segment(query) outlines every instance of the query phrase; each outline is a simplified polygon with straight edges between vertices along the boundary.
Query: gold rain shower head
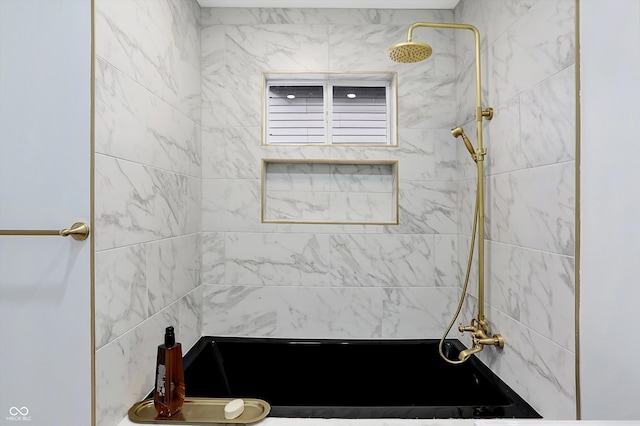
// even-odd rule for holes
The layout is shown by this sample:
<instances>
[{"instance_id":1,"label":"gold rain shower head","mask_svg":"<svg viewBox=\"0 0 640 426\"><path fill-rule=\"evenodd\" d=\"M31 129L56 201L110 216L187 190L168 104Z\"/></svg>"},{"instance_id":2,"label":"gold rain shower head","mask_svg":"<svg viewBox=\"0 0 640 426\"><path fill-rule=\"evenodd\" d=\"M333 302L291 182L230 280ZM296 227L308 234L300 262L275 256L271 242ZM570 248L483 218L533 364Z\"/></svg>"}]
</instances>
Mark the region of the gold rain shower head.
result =
<instances>
[{"instance_id":1,"label":"gold rain shower head","mask_svg":"<svg viewBox=\"0 0 640 426\"><path fill-rule=\"evenodd\" d=\"M430 57L432 53L432 47L429 45L424 43L411 41L409 41L396 44L392 46L388 49L388 54L391 60L401 63L413 63L422 61Z\"/></svg>"}]
</instances>

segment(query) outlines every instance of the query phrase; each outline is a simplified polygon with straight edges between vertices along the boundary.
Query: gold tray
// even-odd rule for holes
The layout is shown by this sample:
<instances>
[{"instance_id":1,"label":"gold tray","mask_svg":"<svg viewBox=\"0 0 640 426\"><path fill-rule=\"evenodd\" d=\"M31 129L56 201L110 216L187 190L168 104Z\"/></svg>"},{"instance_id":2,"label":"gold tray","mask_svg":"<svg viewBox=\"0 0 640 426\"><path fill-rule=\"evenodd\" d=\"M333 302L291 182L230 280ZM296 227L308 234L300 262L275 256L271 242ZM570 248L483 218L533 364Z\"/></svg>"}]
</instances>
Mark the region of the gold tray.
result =
<instances>
[{"instance_id":1,"label":"gold tray","mask_svg":"<svg viewBox=\"0 0 640 426\"><path fill-rule=\"evenodd\" d=\"M186 424L190 423L197 424L248 424L256 422L266 417L270 410L270 405L265 401L258 399L243 399L244 403L244 411L239 417L232 419L225 419L224 414L224 406L235 398L186 398L180 412L171 417L159 417L155 409L153 399L151 398L142 401L135 404L129 409L128 416L131 421L135 423L156 424Z\"/></svg>"}]
</instances>

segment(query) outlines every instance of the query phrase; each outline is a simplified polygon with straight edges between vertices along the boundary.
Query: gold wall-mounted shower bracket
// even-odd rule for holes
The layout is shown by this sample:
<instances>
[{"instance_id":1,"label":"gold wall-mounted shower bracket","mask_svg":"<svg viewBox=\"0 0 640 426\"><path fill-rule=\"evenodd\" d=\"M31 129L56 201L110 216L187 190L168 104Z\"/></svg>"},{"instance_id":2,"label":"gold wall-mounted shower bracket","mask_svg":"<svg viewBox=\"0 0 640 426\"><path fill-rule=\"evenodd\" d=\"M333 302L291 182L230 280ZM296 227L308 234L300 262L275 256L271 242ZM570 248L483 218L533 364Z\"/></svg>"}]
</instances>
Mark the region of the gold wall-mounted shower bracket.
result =
<instances>
[{"instance_id":1,"label":"gold wall-mounted shower bracket","mask_svg":"<svg viewBox=\"0 0 640 426\"><path fill-rule=\"evenodd\" d=\"M478 149L478 151L472 155L473 160L477 163L479 161L483 161L487 153L487 149L485 148L481 148L483 149Z\"/></svg>"},{"instance_id":2,"label":"gold wall-mounted shower bracket","mask_svg":"<svg viewBox=\"0 0 640 426\"><path fill-rule=\"evenodd\" d=\"M481 105L476 108L476 121L482 121L483 117L488 120L492 120L494 113L494 111L492 107L487 107L487 108L483 110Z\"/></svg>"}]
</instances>

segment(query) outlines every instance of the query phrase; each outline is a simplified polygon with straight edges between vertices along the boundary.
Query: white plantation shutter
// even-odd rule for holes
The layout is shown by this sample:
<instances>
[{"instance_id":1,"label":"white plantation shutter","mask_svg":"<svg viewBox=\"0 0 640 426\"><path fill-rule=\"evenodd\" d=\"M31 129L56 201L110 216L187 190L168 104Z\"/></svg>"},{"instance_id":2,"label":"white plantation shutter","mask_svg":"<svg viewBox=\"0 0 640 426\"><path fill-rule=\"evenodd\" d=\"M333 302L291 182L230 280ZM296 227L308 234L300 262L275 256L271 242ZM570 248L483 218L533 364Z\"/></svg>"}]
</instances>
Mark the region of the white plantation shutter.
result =
<instances>
[{"instance_id":1,"label":"white plantation shutter","mask_svg":"<svg viewBox=\"0 0 640 426\"><path fill-rule=\"evenodd\" d=\"M395 144L395 79L376 79L369 75L363 75L363 81L354 82L353 75L349 80L337 78L333 75L329 77L303 81L287 80L266 80L265 144L290 144L391 145Z\"/></svg>"},{"instance_id":2,"label":"white plantation shutter","mask_svg":"<svg viewBox=\"0 0 640 426\"><path fill-rule=\"evenodd\" d=\"M388 144L388 120L386 96L386 87L369 87L333 86L332 127L332 143L337 144Z\"/></svg>"},{"instance_id":3,"label":"white plantation shutter","mask_svg":"<svg viewBox=\"0 0 640 426\"><path fill-rule=\"evenodd\" d=\"M268 143L280 144L297 143L321 144L326 142L324 102L324 86L270 86L268 102L269 113L268 122L269 129L268 134Z\"/></svg>"}]
</instances>

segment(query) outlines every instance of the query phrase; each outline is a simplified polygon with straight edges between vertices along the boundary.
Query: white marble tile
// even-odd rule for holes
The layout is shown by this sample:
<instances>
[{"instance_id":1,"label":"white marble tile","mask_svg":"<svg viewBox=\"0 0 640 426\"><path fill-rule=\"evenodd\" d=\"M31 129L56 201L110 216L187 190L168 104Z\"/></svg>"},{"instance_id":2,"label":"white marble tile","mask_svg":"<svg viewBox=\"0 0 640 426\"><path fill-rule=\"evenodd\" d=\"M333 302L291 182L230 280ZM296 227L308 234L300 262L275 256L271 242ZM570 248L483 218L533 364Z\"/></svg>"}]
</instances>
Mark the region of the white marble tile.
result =
<instances>
[{"instance_id":1,"label":"white marble tile","mask_svg":"<svg viewBox=\"0 0 640 426\"><path fill-rule=\"evenodd\" d=\"M331 15L327 11L322 9L276 8L205 8L203 11L203 23L210 25L218 25L222 24L233 25L254 25L277 24L315 24L328 23L332 22Z\"/></svg>"},{"instance_id":2,"label":"white marble tile","mask_svg":"<svg viewBox=\"0 0 640 426\"><path fill-rule=\"evenodd\" d=\"M177 331L182 347L183 355L187 353L190 348L195 344L202 335L202 315L203 293L203 286L199 286L183 297L178 302L178 321L179 327Z\"/></svg>"},{"instance_id":3,"label":"white marble tile","mask_svg":"<svg viewBox=\"0 0 640 426\"><path fill-rule=\"evenodd\" d=\"M461 279L458 273L459 270L457 266L459 262L463 262L458 258L457 235L434 235L435 285L440 287L461 286Z\"/></svg>"},{"instance_id":4,"label":"white marble tile","mask_svg":"<svg viewBox=\"0 0 640 426\"><path fill-rule=\"evenodd\" d=\"M200 37L199 30L200 12L200 8L196 0L157 0L153 1L145 0L134 0L138 6L146 13L148 17L168 39L172 42L175 48L179 51L180 57L184 59L195 67L199 67Z\"/></svg>"},{"instance_id":5,"label":"white marble tile","mask_svg":"<svg viewBox=\"0 0 640 426\"><path fill-rule=\"evenodd\" d=\"M451 132L451 125L443 129L437 129L433 130L429 139L435 146L435 167L437 180L448 182L458 180L457 147L457 143Z\"/></svg>"},{"instance_id":6,"label":"white marble tile","mask_svg":"<svg viewBox=\"0 0 640 426\"><path fill-rule=\"evenodd\" d=\"M397 225L383 225L361 224L328 224L324 223L320 224L290 224L279 223L275 224L263 224L262 229L265 232L300 233L311 233L326 234L345 233L349 234L353 233L360 234L375 234L387 232L387 227L394 227Z\"/></svg>"},{"instance_id":7,"label":"white marble tile","mask_svg":"<svg viewBox=\"0 0 640 426\"><path fill-rule=\"evenodd\" d=\"M488 151L485 159L486 169L487 173L493 175L517 170L525 168L525 155L524 151L530 147L523 146L521 138L521 128L520 123L521 117L520 100L519 96L505 102L494 108L494 114L496 119L485 124L485 146Z\"/></svg>"},{"instance_id":8,"label":"white marble tile","mask_svg":"<svg viewBox=\"0 0 640 426\"><path fill-rule=\"evenodd\" d=\"M573 160L575 158L576 144L575 66L570 66L560 72L520 95L520 113L521 133L524 158L528 167L533 167Z\"/></svg>"},{"instance_id":9,"label":"white marble tile","mask_svg":"<svg viewBox=\"0 0 640 426\"><path fill-rule=\"evenodd\" d=\"M310 161L310 163L267 163L264 186L266 203L265 217L270 220L364 222L395 222L395 175L393 165L383 164L329 164Z\"/></svg>"},{"instance_id":10,"label":"white marble tile","mask_svg":"<svg viewBox=\"0 0 640 426\"><path fill-rule=\"evenodd\" d=\"M200 234L192 234L185 236L165 239L147 244L147 275L149 298L149 315L153 315L187 294L199 286L201 281Z\"/></svg>"},{"instance_id":11,"label":"white marble tile","mask_svg":"<svg viewBox=\"0 0 640 426\"><path fill-rule=\"evenodd\" d=\"M243 75L231 77L226 75L210 74L202 74L202 108L201 113L203 128L252 127L261 127L261 92L262 78L260 73L253 75Z\"/></svg>"},{"instance_id":12,"label":"white marble tile","mask_svg":"<svg viewBox=\"0 0 640 426\"><path fill-rule=\"evenodd\" d=\"M350 25L332 25L329 30L329 58L330 64L329 69L335 71L396 71L405 75L422 75L433 76L435 68L434 61L412 64L399 64L388 58L387 49L396 43L406 42L407 26L375 25Z\"/></svg>"},{"instance_id":13,"label":"white marble tile","mask_svg":"<svg viewBox=\"0 0 640 426\"><path fill-rule=\"evenodd\" d=\"M331 248L331 263L330 272L333 285L364 287L374 287L435 286L435 276L434 243L433 236L425 235L368 235L347 234L343 235L332 235L330 240Z\"/></svg>"},{"instance_id":14,"label":"white marble tile","mask_svg":"<svg viewBox=\"0 0 640 426\"><path fill-rule=\"evenodd\" d=\"M278 335L282 337L333 338L381 338L382 306L385 291L381 288L356 289L352 288L306 288L293 287L289 288L279 288L277 306Z\"/></svg>"},{"instance_id":15,"label":"white marble tile","mask_svg":"<svg viewBox=\"0 0 640 426\"><path fill-rule=\"evenodd\" d=\"M146 263L146 247L142 245L135 245L112 250L96 252L95 257L95 338L96 350L113 340L146 319L148 306Z\"/></svg>"},{"instance_id":16,"label":"white marble tile","mask_svg":"<svg viewBox=\"0 0 640 426\"><path fill-rule=\"evenodd\" d=\"M268 159L287 159L298 160L305 159L311 162L319 159L330 160L343 157L336 157L337 153L341 152L345 152L354 147L330 145L311 146L303 145L265 145L261 147L262 157ZM359 147L361 153L365 152L365 148ZM352 155L345 158L353 159Z\"/></svg>"},{"instance_id":17,"label":"white marble tile","mask_svg":"<svg viewBox=\"0 0 640 426\"><path fill-rule=\"evenodd\" d=\"M395 177L394 166L390 164L330 164L331 184L331 190L336 191L362 193L372 192L373 193L392 193L395 182Z\"/></svg>"},{"instance_id":18,"label":"white marble tile","mask_svg":"<svg viewBox=\"0 0 640 426\"><path fill-rule=\"evenodd\" d=\"M491 97L495 103L500 103L529 88L571 65L575 64L575 2L560 0L550 0L548 1L539 1L524 14L517 24L512 26L491 46L489 55L493 70L489 76L492 93Z\"/></svg>"},{"instance_id":19,"label":"white marble tile","mask_svg":"<svg viewBox=\"0 0 640 426\"><path fill-rule=\"evenodd\" d=\"M291 191L274 191L267 189L265 196L265 202L264 215L266 220L273 221L326 221L337 220L331 209L332 205L331 200L331 193L327 192Z\"/></svg>"},{"instance_id":20,"label":"white marble tile","mask_svg":"<svg viewBox=\"0 0 640 426\"><path fill-rule=\"evenodd\" d=\"M440 9L384 9L377 12L380 14L380 23L385 24L402 25L406 25L408 31L408 26L416 22L454 22L454 14L452 10Z\"/></svg>"},{"instance_id":21,"label":"white marble tile","mask_svg":"<svg viewBox=\"0 0 640 426\"><path fill-rule=\"evenodd\" d=\"M469 24L475 26L480 33L481 49L483 56L487 46L491 44L489 32L491 25L491 17L487 12L489 8L488 2L468 1L462 0L458 4L454 12L455 22ZM471 66L475 60L475 50L474 37L472 32L465 30L456 30L455 48L458 64L458 69L464 69ZM495 3L502 3L502 0L490 0Z\"/></svg>"},{"instance_id":22,"label":"white marble tile","mask_svg":"<svg viewBox=\"0 0 640 426\"><path fill-rule=\"evenodd\" d=\"M457 217L456 210L457 195L456 190L457 184L447 182L431 182L408 181L399 183L400 210L399 214L400 224L396 227L387 229L390 233L429 234L448 234L455 233Z\"/></svg>"},{"instance_id":23,"label":"white marble tile","mask_svg":"<svg viewBox=\"0 0 640 426\"><path fill-rule=\"evenodd\" d=\"M227 233L225 244L226 259L225 268L225 280L227 284L281 286L324 286L330 284L328 275L329 267L329 235L316 234L277 234Z\"/></svg>"},{"instance_id":24,"label":"white marble tile","mask_svg":"<svg viewBox=\"0 0 640 426\"><path fill-rule=\"evenodd\" d=\"M431 57L426 60L434 62L434 76L439 77L455 78L456 72L456 66L457 56L455 40L458 34L456 30L446 29L421 28L414 30L414 41L422 41L432 46L433 52ZM450 20L446 21L435 21L438 22L454 22ZM423 61L418 64L425 64Z\"/></svg>"},{"instance_id":25,"label":"white marble tile","mask_svg":"<svg viewBox=\"0 0 640 426\"><path fill-rule=\"evenodd\" d=\"M332 9L322 8L316 9L306 8L302 9L297 8L202 8L202 22L206 25L226 24L235 25L245 24L250 25L275 24L391 24L408 26L417 21L452 22L453 18L453 12L448 10L433 10L429 9L409 10L377 9Z\"/></svg>"},{"instance_id":26,"label":"white marble tile","mask_svg":"<svg viewBox=\"0 0 640 426\"><path fill-rule=\"evenodd\" d=\"M400 159L398 164L399 174L399 179L403 181L410 180L435 180L437 176L437 168L436 164L438 160L436 156L437 146L440 142L436 136L437 131L421 129L400 129L399 134L400 138L398 148L393 151L394 156Z\"/></svg>"},{"instance_id":27,"label":"white marble tile","mask_svg":"<svg viewBox=\"0 0 640 426\"><path fill-rule=\"evenodd\" d=\"M276 322L278 297L277 289L268 287L243 286L237 285L229 286L205 285L203 293L203 335L261 336L275 336L277 324Z\"/></svg>"},{"instance_id":28,"label":"white marble tile","mask_svg":"<svg viewBox=\"0 0 640 426\"><path fill-rule=\"evenodd\" d=\"M519 20L532 6L536 4L539 0L492 0L487 2L469 1L460 2L455 11L456 22L464 22L472 24L478 28L484 40L487 40L482 45L483 50Z\"/></svg>"},{"instance_id":29,"label":"white marble tile","mask_svg":"<svg viewBox=\"0 0 640 426\"><path fill-rule=\"evenodd\" d=\"M150 241L200 230L201 190L200 178L193 178L96 154L95 167L95 183L96 193L101 195L96 199L95 212L96 228L94 233L97 251L125 245Z\"/></svg>"},{"instance_id":30,"label":"white marble tile","mask_svg":"<svg viewBox=\"0 0 640 426\"><path fill-rule=\"evenodd\" d=\"M96 152L196 177L200 176L201 171L200 144L200 128L195 122L101 59L96 60Z\"/></svg>"},{"instance_id":31,"label":"white marble tile","mask_svg":"<svg viewBox=\"0 0 640 426\"><path fill-rule=\"evenodd\" d=\"M399 75L398 94L399 127L404 128L420 128L433 129L451 126L452 119L455 115L455 82L452 78L444 77L436 77L430 78Z\"/></svg>"},{"instance_id":32,"label":"white marble tile","mask_svg":"<svg viewBox=\"0 0 640 426\"><path fill-rule=\"evenodd\" d=\"M224 283L225 260L225 237L224 233L217 233L203 232L201 237L202 241L202 284L220 284Z\"/></svg>"},{"instance_id":33,"label":"white marble tile","mask_svg":"<svg viewBox=\"0 0 640 426\"><path fill-rule=\"evenodd\" d=\"M138 326L96 351L96 424L100 426L109 426L117 423L126 413L133 404L143 399L153 388L157 350L158 345L163 343L164 329L169 326L178 327L178 305L174 304L167 309L143 322ZM182 337L177 335L176 339L179 343Z\"/></svg>"},{"instance_id":34,"label":"white marble tile","mask_svg":"<svg viewBox=\"0 0 640 426\"><path fill-rule=\"evenodd\" d=\"M476 65L475 61L464 65L458 59L456 67L457 72L456 85L456 97L457 101L456 110L456 124L459 125L469 122L469 136L476 146L475 130L471 130L475 125L475 117L477 101L477 84ZM481 92L481 102L484 110L488 107L494 107L498 105L491 89L491 84L490 73L493 68L487 55L481 54L480 66L481 74L480 86ZM466 43L473 49L474 43L472 36ZM488 119L484 119L482 123L487 123Z\"/></svg>"},{"instance_id":35,"label":"white marble tile","mask_svg":"<svg viewBox=\"0 0 640 426\"><path fill-rule=\"evenodd\" d=\"M226 129L218 128L205 128L203 127L201 131L202 139L202 179L221 179L227 177L225 172L227 161L225 155L225 145L228 140L226 136ZM259 178L259 172L254 170L255 178Z\"/></svg>"},{"instance_id":36,"label":"white marble tile","mask_svg":"<svg viewBox=\"0 0 640 426\"><path fill-rule=\"evenodd\" d=\"M555 165L548 166L492 177L487 182L491 189L487 204L488 208L487 213L491 217L489 225L492 239L503 242L569 256L574 255L575 245L575 162L567 162Z\"/></svg>"},{"instance_id":37,"label":"white marble tile","mask_svg":"<svg viewBox=\"0 0 640 426\"><path fill-rule=\"evenodd\" d=\"M523 250L523 261L521 287L521 298L527 302L522 304L521 311L521 322L530 328L571 352L575 352L575 313L573 308L575 303L575 259L571 257L532 250Z\"/></svg>"},{"instance_id":38,"label":"white marble tile","mask_svg":"<svg viewBox=\"0 0 640 426\"><path fill-rule=\"evenodd\" d=\"M202 183L202 230L206 232L223 231L259 231L261 227L261 213L260 208L261 192L260 181L255 179L204 179Z\"/></svg>"},{"instance_id":39,"label":"white marble tile","mask_svg":"<svg viewBox=\"0 0 640 426\"><path fill-rule=\"evenodd\" d=\"M268 163L265 170L266 178L265 184L267 192L276 191L303 192L301 191L316 192L328 192L335 189L333 183L332 165L324 163L304 163L293 162L289 163Z\"/></svg>"},{"instance_id":40,"label":"white marble tile","mask_svg":"<svg viewBox=\"0 0 640 426\"><path fill-rule=\"evenodd\" d=\"M385 289L386 297L384 301L384 310L382 326L382 338L425 339L437 339L441 338L456 308L460 291L457 287L441 287L437 288L401 288Z\"/></svg>"},{"instance_id":41,"label":"white marble tile","mask_svg":"<svg viewBox=\"0 0 640 426\"><path fill-rule=\"evenodd\" d=\"M226 69L230 76L247 75L259 75L263 71L283 70L288 71L299 71L303 70L316 71L329 69L328 50L328 26L304 25L279 25L274 25L253 26L241 25L236 26L230 25L225 26Z\"/></svg>"},{"instance_id":42,"label":"white marble tile","mask_svg":"<svg viewBox=\"0 0 640 426\"><path fill-rule=\"evenodd\" d=\"M196 121L200 100L200 73L199 68L182 59L180 52L166 35L155 25L146 12L139 8L136 3L129 1L120 1L98 0L95 5L96 47L96 55L103 59L176 108Z\"/></svg>"},{"instance_id":43,"label":"white marble tile","mask_svg":"<svg viewBox=\"0 0 640 426\"><path fill-rule=\"evenodd\" d=\"M505 339L505 347L501 350L486 348L480 355L481 359L518 394L522 397L547 419L565 420L574 419L576 414L575 373L575 354L559 346L496 310L491 309L488 314L492 327L492 332L502 334Z\"/></svg>"},{"instance_id":44,"label":"white marble tile","mask_svg":"<svg viewBox=\"0 0 640 426\"><path fill-rule=\"evenodd\" d=\"M334 192L330 194L330 220L335 221L349 223L367 222L372 223L395 223L397 220L397 204L395 194L391 192L387 193L377 192Z\"/></svg>"},{"instance_id":45,"label":"white marble tile","mask_svg":"<svg viewBox=\"0 0 640 426\"><path fill-rule=\"evenodd\" d=\"M492 242L487 244L486 257L486 275L485 279L486 293L486 300L490 305L504 313L514 320L521 322L521 311L527 304L527 300L522 293L523 269L524 265L522 249L509 245Z\"/></svg>"},{"instance_id":46,"label":"white marble tile","mask_svg":"<svg viewBox=\"0 0 640 426\"><path fill-rule=\"evenodd\" d=\"M127 412L128 408L140 399L138 393L142 389L134 390L129 386L128 376L129 372L129 364L130 343L127 338L123 337L96 351L95 360L96 370L95 374L96 382L95 392L96 396L95 413L97 426L110 426L116 424Z\"/></svg>"},{"instance_id":47,"label":"white marble tile","mask_svg":"<svg viewBox=\"0 0 640 426\"><path fill-rule=\"evenodd\" d=\"M471 244L471 237L467 237L459 235L457 237L458 262L455 267L459 281L457 282L458 286L463 287L467 276L467 272L469 270L467 290L468 296L477 297L478 293L478 279L479 273L478 269L477 238L473 248L473 254L471 260L471 268L468 267L469 263ZM489 272L485 270L485 280L489 273Z\"/></svg>"},{"instance_id":48,"label":"white marble tile","mask_svg":"<svg viewBox=\"0 0 640 426\"><path fill-rule=\"evenodd\" d=\"M205 25L201 27L202 62L201 69L203 75L209 76L222 74L225 69L225 27L222 25Z\"/></svg>"}]
</instances>

